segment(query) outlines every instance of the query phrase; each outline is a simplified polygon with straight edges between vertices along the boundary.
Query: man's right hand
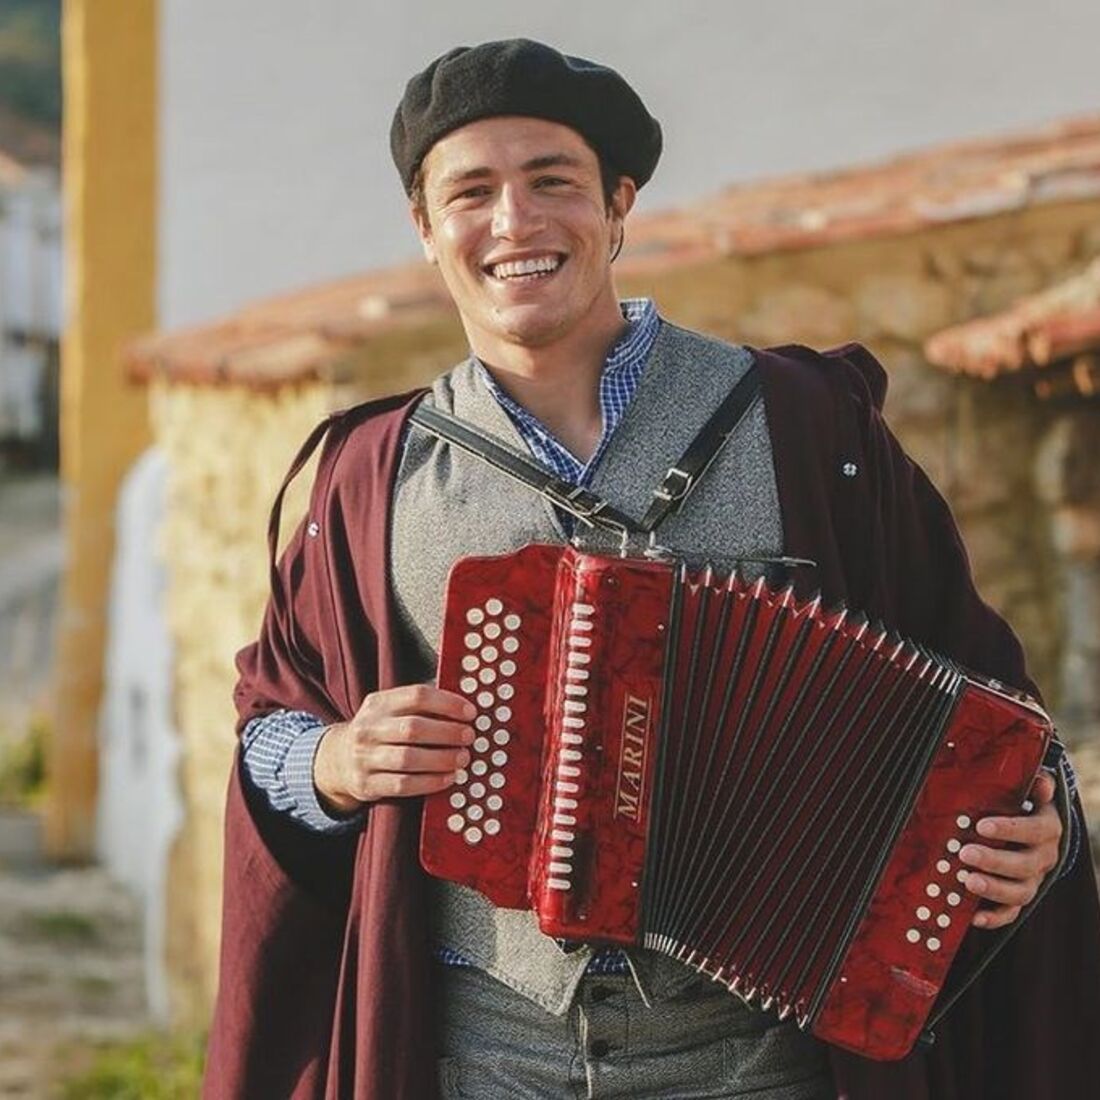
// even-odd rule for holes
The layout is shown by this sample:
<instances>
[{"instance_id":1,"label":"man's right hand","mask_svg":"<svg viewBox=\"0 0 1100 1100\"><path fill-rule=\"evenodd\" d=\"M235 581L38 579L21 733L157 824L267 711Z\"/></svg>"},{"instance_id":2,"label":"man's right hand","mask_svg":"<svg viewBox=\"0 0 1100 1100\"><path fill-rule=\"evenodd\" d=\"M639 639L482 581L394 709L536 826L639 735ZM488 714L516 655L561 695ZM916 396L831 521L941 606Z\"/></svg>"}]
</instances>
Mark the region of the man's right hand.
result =
<instances>
[{"instance_id":1,"label":"man's right hand","mask_svg":"<svg viewBox=\"0 0 1100 1100\"><path fill-rule=\"evenodd\" d=\"M322 736L314 760L314 784L325 809L345 814L358 809L361 804L384 798L422 795L442 790L453 784L456 771L470 761L467 747L475 739L471 723L477 712L475 706L460 695L424 684L393 688L368 695L351 721L330 726Z\"/></svg>"}]
</instances>

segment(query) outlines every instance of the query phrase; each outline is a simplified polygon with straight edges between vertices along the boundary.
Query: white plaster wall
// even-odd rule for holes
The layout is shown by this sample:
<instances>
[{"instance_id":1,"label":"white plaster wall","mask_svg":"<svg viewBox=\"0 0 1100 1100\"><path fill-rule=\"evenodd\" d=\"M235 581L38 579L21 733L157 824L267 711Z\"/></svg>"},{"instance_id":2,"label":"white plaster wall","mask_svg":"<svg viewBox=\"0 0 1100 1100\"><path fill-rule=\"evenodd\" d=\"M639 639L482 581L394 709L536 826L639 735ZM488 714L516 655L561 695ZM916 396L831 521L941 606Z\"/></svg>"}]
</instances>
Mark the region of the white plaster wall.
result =
<instances>
[{"instance_id":1,"label":"white plaster wall","mask_svg":"<svg viewBox=\"0 0 1100 1100\"><path fill-rule=\"evenodd\" d=\"M1100 5L1094 0L1064 0L1043 6L1031 0L834 0L820 5L798 0L662 0L605 0L586 4L547 0L478 0L474 5L437 0L320 0L161 0L160 323L171 326L209 319L258 296L414 256L416 251L386 143L390 118L408 75L454 44L525 34L612 64L629 76L665 127L668 147L658 174L643 194L643 209L698 197L729 182L787 171L831 167L953 138L991 134L1100 108L1095 46L1100 40Z\"/></svg>"},{"instance_id":2,"label":"white plaster wall","mask_svg":"<svg viewBox=\"0 0 1100 1100\"><path fill-rule=\"evenodd\" d=\"M156 1019L167 1020L169 1006L165 959L165 941L168 855L185 814L176 777L180 746L172 722L172 650L164 613L165 571L156 554L164 508L167 466L163 453L151 448L134 464L123 484L116 516L116 546L108 611L109 641L106 665L106 689L100 717L100 774L97 851L105 867L140 898L143 916L144 969L147 1003Z\"/></svg>"}]
</instances>

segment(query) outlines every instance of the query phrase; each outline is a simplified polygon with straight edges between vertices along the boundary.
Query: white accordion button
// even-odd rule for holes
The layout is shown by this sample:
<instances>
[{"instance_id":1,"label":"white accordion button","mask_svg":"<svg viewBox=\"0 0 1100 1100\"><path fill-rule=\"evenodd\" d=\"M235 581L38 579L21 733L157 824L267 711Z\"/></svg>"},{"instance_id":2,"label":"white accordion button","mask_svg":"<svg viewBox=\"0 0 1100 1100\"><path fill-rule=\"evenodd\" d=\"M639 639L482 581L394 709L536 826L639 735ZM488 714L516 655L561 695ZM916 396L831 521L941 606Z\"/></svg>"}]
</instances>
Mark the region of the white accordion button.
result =
<instances>
[{"instance_id":1,"label":"white accordion button","mask_svg":"<svg viewBox=\"0 0 1100 1100\"><path fill-rule=\"evenodd\" d=\"M493 663L497 661L499 654L498 649L494 646L486 646L481 651L481 659L489 663Z\"/></svg>"},{"instance_id":2,"label":"white accordion button","mask_svg":"<svg viewBox=\"0 0 1100 1100\"><path fill-rule=\"evenodd\" d=\"M489 599L485 605L485 609L488 614L495 616L500 615L503 610L503 604L499 599L494 597Z\"/></svg>"},{"instance_id":3,"label":"white accordion button","mask_svg":"<svg viewBox=\"0 0 1100 1100\"><path fill-rule=\"evenodd\" d=\"M951 922L951 918L946 914L940 914L935 921L940 928L947 928Z\"/></svg>"},{"instance_id":4,"label":"white accordion button","mask_svg":"<svg viewBox=\"0 0 1100 1100\"><path fill-rule=\"evenodd\" d=\"M495 789L500 789L504 787L506 782L505 777L502 773L495 772L488 776L488 782L491 787Z\"/></svg>"},{"instance_id":5,"label":"white accordion button","mask_svg":"<svg viewBox=\"0 0 1100 1100\"><path fill-rule=\"evenodd\" d=\"M488 769L488 768L484 760L475 760L471 765L470 769L473 774L479 776L484 775Z\"/></svg>"},{"instance_id":6,"label":"white accordion button","mask_svg":"<svg viewBox=\"0 0 1100 1100\"><path fill-rule=\"evenodd\" d=\"M946 847L948 851L953 854L957 853L961 850L962 844L957 838L952 838L947 841Z\"/></svg>"},{"instance_id":7,"label":"white accordion button","mask_svg":"<svg viewBox=\"0 0 1100 1100\"><path fill-rule=\"evenodd\" d=\"M478 799L484 796L485 792L485 787L483 783L475 782L469 786L469 793L471 798Z\"/></svg>"},{"instance_id":8,"label":"white accordion button","mask_svg":"<svg viewBox=\"0 0 1100 1100\"><path fill-rule=\"evenodd\" d=\"M500 699L505 700L510 700L514 695L514 687L509 683L503 683L498 686L497 692Z\"/></svg>"},{"instance_id":9,"label":"white accordion button","mask_svg":"<svg viewBox=\"0 0 1100 1100\"><path fill-rule=\"evenodd\" d=\"M450 797L450 805L456 809L460 809L466 804L466 796L460 792L455 792Z\"/></svg>"},{"instance_id":10,"label":"white accordion button","mask_svg":"<svg viewBox=\"0 0 1100 1100\"><path fill-rule=\"evenodd\" d=\"M504 746L508 744L510 740L510 734L508 730L504 729L497 729L493 734L493 740L497 745Z\"/></svg>"},{"instance_id":11,"label":"white accordion button","mask_svg":"<svg viewBox=\"0 0 1100 1100\"><path fill-rule=\"evenodd\" d=\"M495 639L499 637L501 633L501 629L500 625L494 622L491 622L486 624L484 628L484 634L487 639Z\"/></svg>"},{"instance_id":12,"label":"white accordion button","mask_svg":"<svg viewBox=\"0 0 1100 1100\"><path fill-rule=\"evenodd\" d=\"M482 736L475 739L472 746L475 752L482 753L486 752L489 748L489 741L487 737Z\"/></svg>"},{"instance_id":13,"label":"white accordion button","mask_svg":"<svg viewBox=\"0 0 1100 1100\"><path fill-rule=\"evenodd\" d=\"M481 708L490 708L495 700L494 695L488 691L483 691L477 695L477 703Z\"/></svg>"},{"instance_id":14,"label":"white accordion button","mask_svg":"<svg viewBox=\"0 0 1100 1100\"><path fill-rule=\"evenodd\" d=\"M498 706L494 713L497 720L503 723L510 721L512 714L511 708L505 705Z\"/></svg>"},{"instance_id":15,"label":"white accordion button","mask_svg":"<svg viewBox=\"0 0 1100 1100\"><path fill-rule=\"evenodd\" d=\"M482 838L482 830L476 826L470 826L464 833L464 838L469 845L477 844Z\"/></svg>"},{"instance_id":16,"label":"white accordion button","mask_svg":"<svg viewBox=\"0 0 1100 1100\"><path fill-rule=\"evenodd\" d=\"M461 665L462 669L467 672L473 672L477 670L479 666L479 659L470 653L462 658Z\"/></svg>"},{"instance_id":17,"label":"white accordion button","mask_svg":"<svg viewBox=\"0 0 1100 1100\"><path fill-rule=\"evenodd\" d=\"M514 637L505 637L501 643L501 647L505 653L514 654L519 648L519 640Z\"/></svg>"},{"instance_id":18,"label":"white accordion button","mask_svg":"<svg viewBox=\"0 0 1100 1100\"><path fill-rule=\"evenodd\" d=\"M941 873L948 873L951 868L950 862L946 860L941 860L937 862L936 867L937 871Z\"/></svg>"},{"instance_id":19,"label":"white accordion button","mask_svg":"<svg viewBox=\"0 0 1100 1100\"><path fill-rule=\"evenodd\" d=\"M467 612L466 619L469 624L473 626L479 626L484 620L484 612L479 608L472 608Z\"/></svg>"},{"instance_id":20,"label":"white accordion button","mask_svg":"<svg viewBox=\"0 0 1100 1100\"><path fill-rule=\"evenodd\" d=\"M465 677L459 682L460 689L463 693L468 695L472 694L477 690L478 684L476 680L472 677Z\"/></svg>"},{"instance_id":21,"label":"white accordion button","mask_svg":"<svg viewBox=\"0 0 1100 1100\"><path fill-rule=\"evenodd\" d=\"M935 936L927 938L926 944L929 950L934 951L938 950L941 945L941 941Z\"/></svg>"},{"instance_id":22,"label":"white accordion button","mask_svg":"<svg viewBox=\"0 0 1100 1100\"><path fill-rule=\"evenodd\" d=\"M497 677L496 669L486 667L481 669L478 675L478 678L482 684L487 685L494 683Z\"/></svg>"},{"instance_id":23,"label":"white accordion button","mask_svg":"<svg viewBox=\"0 0 1100 1100\"><path fill-rule=\"evenodd\" d=\"M463 785L467 782L469 777L467 771L463 769L458 769L455 774L455 781L456 785Z\"/></svg>"},{"instance_id":24,"label":"white accordion button","mask_svg":"<svg viewBox=\"0 0 1100 1100\"><path fill-rule=\"evenodd\" d=\"M956 877L959 882L964 883L969 875L969 871L967 869L963 868L956 873Z\"/></svg>"},{"instance_id":25,"label":"white accordion button","mask_svg":"<svg viewBox=\"0 0 1100 1100\"><path fill-rule=\"evenodd\" d=\"M501 796L492 793L486 800L486 805L487 809L493 812L499 811L502 807L503 803Z\"/></svg>"},{"instance_id":26,"label":"white accordion button","mask_svg":"<svg viewBox=\"0 0 1100 1100\"><path fill-rule=\"evenodd\" d=\"M484 832L488 835L493 836L500 832L500 824L499 820L490 818L485 820L483 824Z\"/></svg>"},{"instance_id":27,"label":"white accordion button","mask_svg":"<svg viewBox=\"0 0 1100 1100\"><path fill-rule=\"evenodd\" d=\"M479 649L482 642L481 636L475 632L470 632L465 635L464 641L467 649L472 650Z\"/></svg>"},{"instance_id":28,"label":"white accordion button","mask_svg":"<svg viewBox=\"0 0 1100 1100\"><path fill-rule=\"evenodd\" d=\"M467 818L471 821L477 822L484 816L484 809L479 805L470 805L466 810Z\"/></svg>"},{"instance_id":29,"label":"white accordion button","mask_svg":"<svg viewBox=\"0 0 1100 1100\"><path fill-rule=\"evenodd\" d=\"M457 833L464 827L465 820L462 814L451 814L447 820L447 826L450 831Z\"/></svg>"},{"instance_id":30,"label":"white accordion button","mask_svg":"<svg viewBox=\"0 0 1100 1100\"><path fill-rule=\"evenodd\" d=\"M921 938L921 933L916 929L909 929L906 933L906 939L911 943L918 943Z\"/></svg>"},{"instance_id":31,"label":"white accordion button","mask_svg":"<svg viewBox=\"0 0 1100 1100\"><path fill-rule=\"evenodd\" d=\"M521 625L521 619L519 615L514 613L506 616L503 621L506 628L511 631L517 631Z\"/></svg>"},{"instance_id":32,"label":"white accordion button","mask_svg":"<svg viewBox=\"0 0 1100 1100\"><path fill-rule=\"evenodd\" d=\"M481 732L486 732L492 727L492 718L488 715L479 715L474 723L475 728Z\"/></svg>"},{"instance_id":33,"label":"white accordion button","mask_svg":"<svg viewBox=\"0 0 1100 1100\"><path fill-rule=\"evenodd\" d=\"M955 892L951 892L946 897L947 904L953 907L958 906L961 902L961 896Z\"/></svg>"},{"instance_id":34,"label":"white accordion button","mask_svg":"<svg viewBox=\"0 0 1100 1100\"><path fill-rule=\"evenodd\" d=\"M500 664L500 672L502 676L509 677L515 674L517 667L515 662L509 659L505 659Z\"/></svg>"},{"instance_id":35,"label":"white accordion button","mask_svg":"<svg viewBox=\"0 0 1100 1100\"><path fill-rule=\"evenodd\" d=\"M501 767L507 763L508 757L507 753L503 749L498 749L492 753L490 759L494 766Z\"/></svg>"},{"instance_id":36,"label":"white accordion button","mask_svg":"<svg viewBox=\"0 0 1100 1100\"><path fill-rule=\"evenodd\" d=\"M926 894L930 897L934 898L939 896L941 892L941 888L936 883L931 883L926 886Z\"/></svg>"},{"instance_id":37,"label":"white accordion button","mask_svg":"<svg viewBox=\"0 0 1100 1100\"><path fill-rule=\"evenodd\" d=\"M965 815L961 815L957 818L956 823L960 829L968 829L971 825L971 819Z\"/></svg>"},{"instance_id":38,"label":"white accordion button","mask_svg":"<svg viewBox=\"0 0 1100 1100\"><path fill-rule=\"evenodd\" d=\"M929 908L925 906L917 907L916 914L918 918L923 921L929 919L931 915L931 912Z\"/></svg>"}]
</instances>

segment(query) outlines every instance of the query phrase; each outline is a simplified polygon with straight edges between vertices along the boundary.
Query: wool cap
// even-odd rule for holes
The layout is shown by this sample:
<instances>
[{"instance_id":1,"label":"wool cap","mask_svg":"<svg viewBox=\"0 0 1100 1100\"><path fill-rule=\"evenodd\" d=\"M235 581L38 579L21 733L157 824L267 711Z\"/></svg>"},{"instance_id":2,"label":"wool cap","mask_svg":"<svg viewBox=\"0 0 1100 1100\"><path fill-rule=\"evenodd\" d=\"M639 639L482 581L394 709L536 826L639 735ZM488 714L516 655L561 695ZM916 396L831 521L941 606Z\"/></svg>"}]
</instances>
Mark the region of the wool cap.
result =
<instances>
[{"instance_id":1,"label":"wool cap","mask_svg":"<svg viewBox=\"0 0 1100 1100\"><path fill-rule=\"evenodd\" d=\"M618 173L630 176L639 188L651 178L662 149L661 127L626 80L613 69L582 58L565 55L542 43L526 39L513 39L451 49L410 79L394 117L390 136L391 152L407 194L411 189L417 168L432 146L447 134L471 122L488 117L507 115L530 116L560 123L577 131Z\"/></svg>"}]
</instances>

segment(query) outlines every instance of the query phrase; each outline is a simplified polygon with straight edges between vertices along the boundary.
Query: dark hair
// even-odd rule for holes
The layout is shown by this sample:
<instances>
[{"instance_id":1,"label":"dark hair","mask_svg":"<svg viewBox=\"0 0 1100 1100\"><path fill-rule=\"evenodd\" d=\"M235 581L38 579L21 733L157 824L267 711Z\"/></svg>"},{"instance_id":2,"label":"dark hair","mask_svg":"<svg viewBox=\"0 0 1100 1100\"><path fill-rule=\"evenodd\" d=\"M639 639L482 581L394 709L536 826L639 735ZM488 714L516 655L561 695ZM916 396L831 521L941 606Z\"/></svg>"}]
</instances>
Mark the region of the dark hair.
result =
<instances>
[{"instance_id":1,"label":"dark hair","mask_svg":"<svg viewBox=\"0 0 1100 1100\"><path fill-rule=\"evenodd\" d=\"M617 189L621 175L602 154L597 153L603 196L606 208L610 208L613 195ZM425 215L424 194L423 161L415 168L409 191L409 198L416 212L421 215Z\"/></svg>"}]
</instances>

